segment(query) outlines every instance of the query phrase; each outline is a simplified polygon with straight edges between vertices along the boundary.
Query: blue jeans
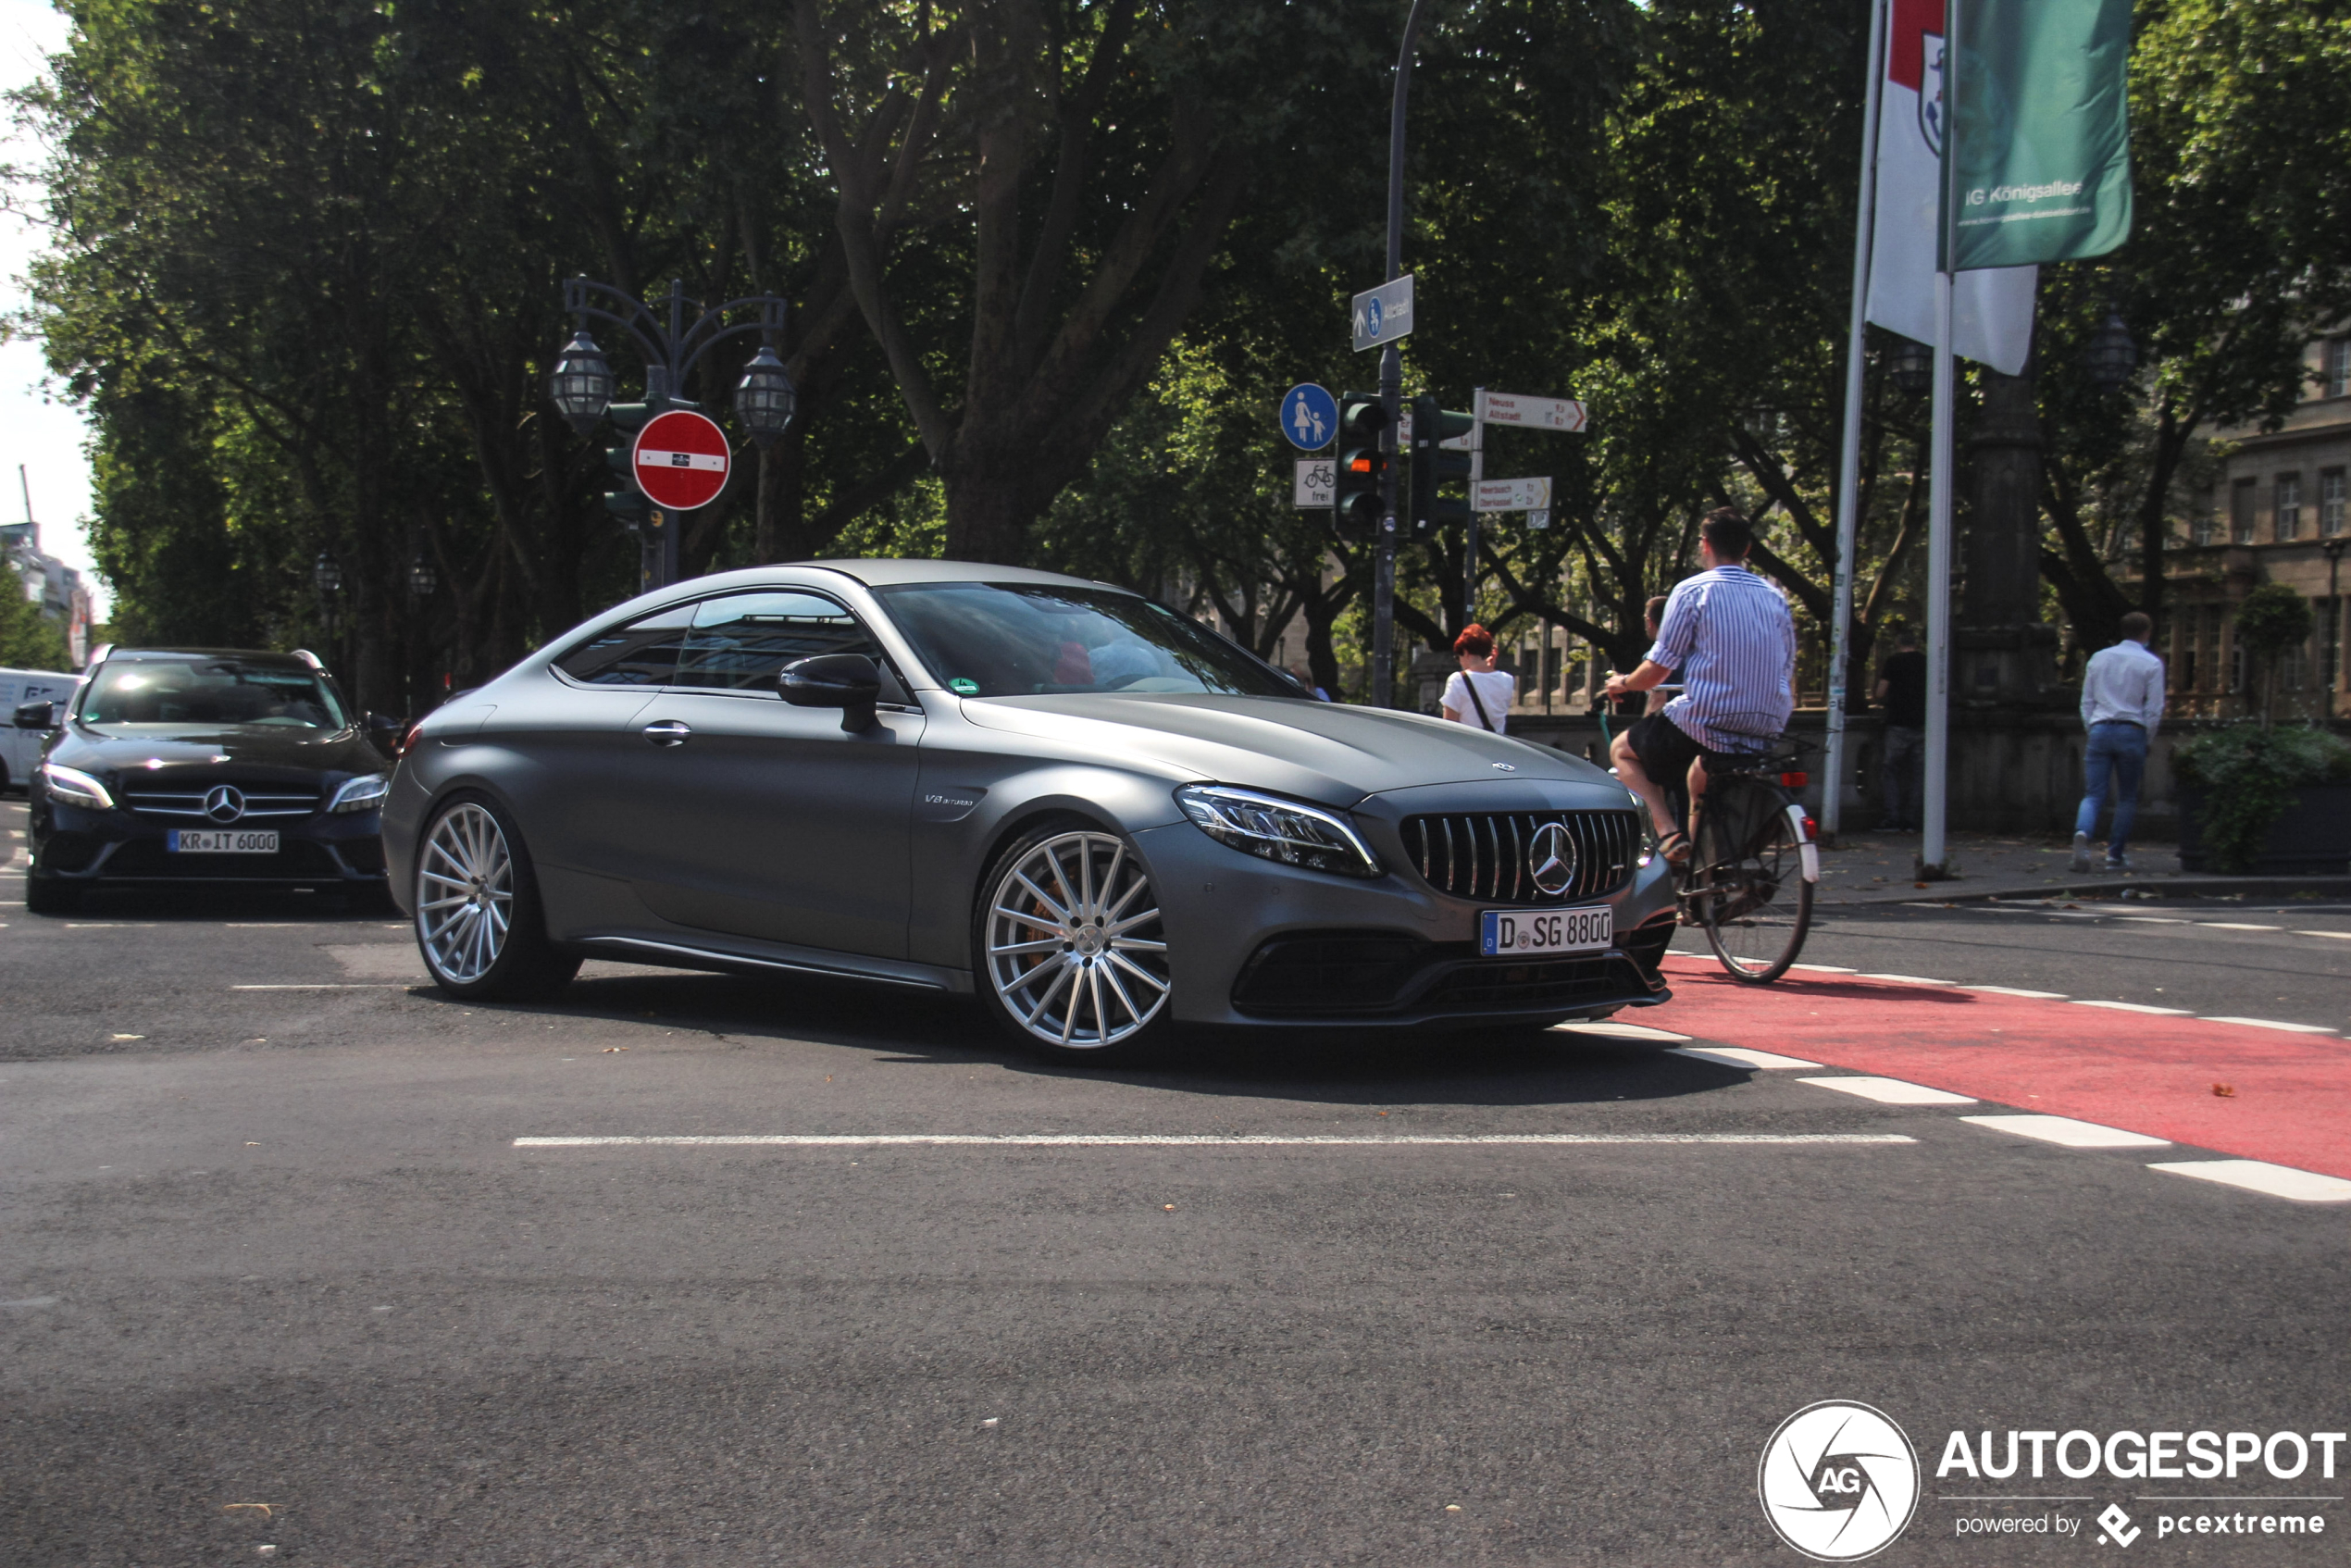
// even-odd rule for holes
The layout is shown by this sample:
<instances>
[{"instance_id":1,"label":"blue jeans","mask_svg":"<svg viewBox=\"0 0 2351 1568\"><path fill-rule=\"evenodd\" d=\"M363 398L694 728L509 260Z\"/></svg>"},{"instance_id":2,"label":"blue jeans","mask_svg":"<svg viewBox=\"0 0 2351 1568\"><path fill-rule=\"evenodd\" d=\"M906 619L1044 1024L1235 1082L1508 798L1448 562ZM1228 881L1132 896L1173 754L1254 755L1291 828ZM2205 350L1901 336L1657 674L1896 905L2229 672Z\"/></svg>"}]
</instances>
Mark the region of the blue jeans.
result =
<instances>
[{"instance_id":1,"label":"blue jeans","mask_svg":"<svg viewBox=\"0 0 2351 1568\"><path fill-rule=\"evenodd\" d=\"M2110 720L2090 727L2084 756L2085 791L2077 815L2075 832L2085 835L2093 833L2111 777L2117 796L2108 850L2108 859L2121 858L2134 821L2139 792L2149 740L2147 731L2134 724Z\"/></svg>"}]
</instances>

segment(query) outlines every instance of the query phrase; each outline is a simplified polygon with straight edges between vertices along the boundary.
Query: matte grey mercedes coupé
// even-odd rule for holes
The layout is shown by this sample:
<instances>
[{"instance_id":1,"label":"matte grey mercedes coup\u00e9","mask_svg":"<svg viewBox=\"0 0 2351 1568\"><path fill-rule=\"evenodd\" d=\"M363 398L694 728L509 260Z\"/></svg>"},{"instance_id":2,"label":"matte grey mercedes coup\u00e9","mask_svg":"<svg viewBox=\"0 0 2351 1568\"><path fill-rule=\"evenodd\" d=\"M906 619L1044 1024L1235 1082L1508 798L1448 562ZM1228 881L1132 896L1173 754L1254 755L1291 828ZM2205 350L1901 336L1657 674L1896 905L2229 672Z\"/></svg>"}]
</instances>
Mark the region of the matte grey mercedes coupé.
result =
<instances>
[{"instance_id":1,"label":"matte grey mercedes coup\u00e9","mask_svg":"<svg viewBox=\"0 0 2351 1568\"><path fill-rule=\"evenodd\" d=\"M969 994L1027 1046L1091 1062L1121 1056L1179 1023L1365 1027L1546 1025L1665 1000L1659 969L1677 905L1627 791L1598 768L1561 753L1417 715L1319 703L1238 645L1141 596L1068 577L945 561L858 560L755 568L687 581L615 608L429 716L411 733L383 811L391 877L438 985L457 997L541 997L566 984L587 956L739 973L790 973Z\"/></svg>"}]
</instances>

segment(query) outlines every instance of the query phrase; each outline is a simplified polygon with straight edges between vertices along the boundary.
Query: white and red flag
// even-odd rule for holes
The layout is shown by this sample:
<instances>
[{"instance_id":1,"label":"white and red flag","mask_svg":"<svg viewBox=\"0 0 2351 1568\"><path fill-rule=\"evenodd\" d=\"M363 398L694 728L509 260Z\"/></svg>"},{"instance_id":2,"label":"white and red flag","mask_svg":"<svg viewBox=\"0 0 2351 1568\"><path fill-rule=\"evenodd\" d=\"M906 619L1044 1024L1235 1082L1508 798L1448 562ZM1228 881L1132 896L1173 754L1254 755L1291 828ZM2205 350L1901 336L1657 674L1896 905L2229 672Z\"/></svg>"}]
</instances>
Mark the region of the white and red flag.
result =
<instances>
[{"instance_id":1,"label":"white and red flag","mask_svg":"<svg viewBox=\"0 0 2351 1568\"><path fill-rule=\"evenodd\" d=\"M1949 107L1944 92L1946 31L1944 0L1884 0L1889 6L1877 143L1876 190L1866 313L1868 320L1925 344L1935 341L1934 293L1936 265L1940 160L1947 139ZM1953 352L2010 375L2021 373L2030 352L2037 268L2017 267L1959 272L1954 279Z\"/></svg>"}]
</instances>

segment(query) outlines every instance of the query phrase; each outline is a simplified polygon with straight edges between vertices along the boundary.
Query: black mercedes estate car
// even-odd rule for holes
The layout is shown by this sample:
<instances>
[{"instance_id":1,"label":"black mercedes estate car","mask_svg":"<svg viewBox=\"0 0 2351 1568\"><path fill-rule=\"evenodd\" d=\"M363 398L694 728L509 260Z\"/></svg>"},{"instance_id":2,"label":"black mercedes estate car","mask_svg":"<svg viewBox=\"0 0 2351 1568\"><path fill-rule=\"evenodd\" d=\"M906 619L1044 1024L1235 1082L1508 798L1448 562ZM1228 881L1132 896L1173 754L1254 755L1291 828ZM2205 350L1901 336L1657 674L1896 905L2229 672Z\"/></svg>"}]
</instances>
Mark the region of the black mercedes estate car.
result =
<instances>
[{"instance_id":1,"label":"black mercedes estate car","mask_svg":"<svg viewBox=\"0 0 2351 1568\"><path fill-rule=\"evenodd\" d=\"M35 913L68 913L93 886L202 882L379 890L385 881L379 816L392 766L314 654L218 650L101 648L68 702L23 703L13 716L19 728L54 729L30 782L30 865L25 903Z\"/></svg>"}]
</instances>

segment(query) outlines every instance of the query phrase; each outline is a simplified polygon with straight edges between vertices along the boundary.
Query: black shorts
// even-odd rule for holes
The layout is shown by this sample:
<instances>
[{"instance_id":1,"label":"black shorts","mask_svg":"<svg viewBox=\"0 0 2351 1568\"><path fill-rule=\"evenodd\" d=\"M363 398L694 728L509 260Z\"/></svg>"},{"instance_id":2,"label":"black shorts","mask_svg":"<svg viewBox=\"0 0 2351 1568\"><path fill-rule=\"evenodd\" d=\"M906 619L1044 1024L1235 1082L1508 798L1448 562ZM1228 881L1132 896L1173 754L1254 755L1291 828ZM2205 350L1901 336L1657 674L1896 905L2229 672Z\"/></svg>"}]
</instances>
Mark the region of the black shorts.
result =
<instances>
[{"instance_id":1,"label":"black shorts","mask_svg":"<svg viewBox=\"0 0 2351 1568\"><path fill-rule=\"evenodd\" d=\"M1692 764L1700 758L1725 754L1702 746L1671 721L1661 711L1643 716L1626 732L1626 740L1650 780L1666 789L1686 789L1687 773Z\"/></svg>"}]
</instances>

